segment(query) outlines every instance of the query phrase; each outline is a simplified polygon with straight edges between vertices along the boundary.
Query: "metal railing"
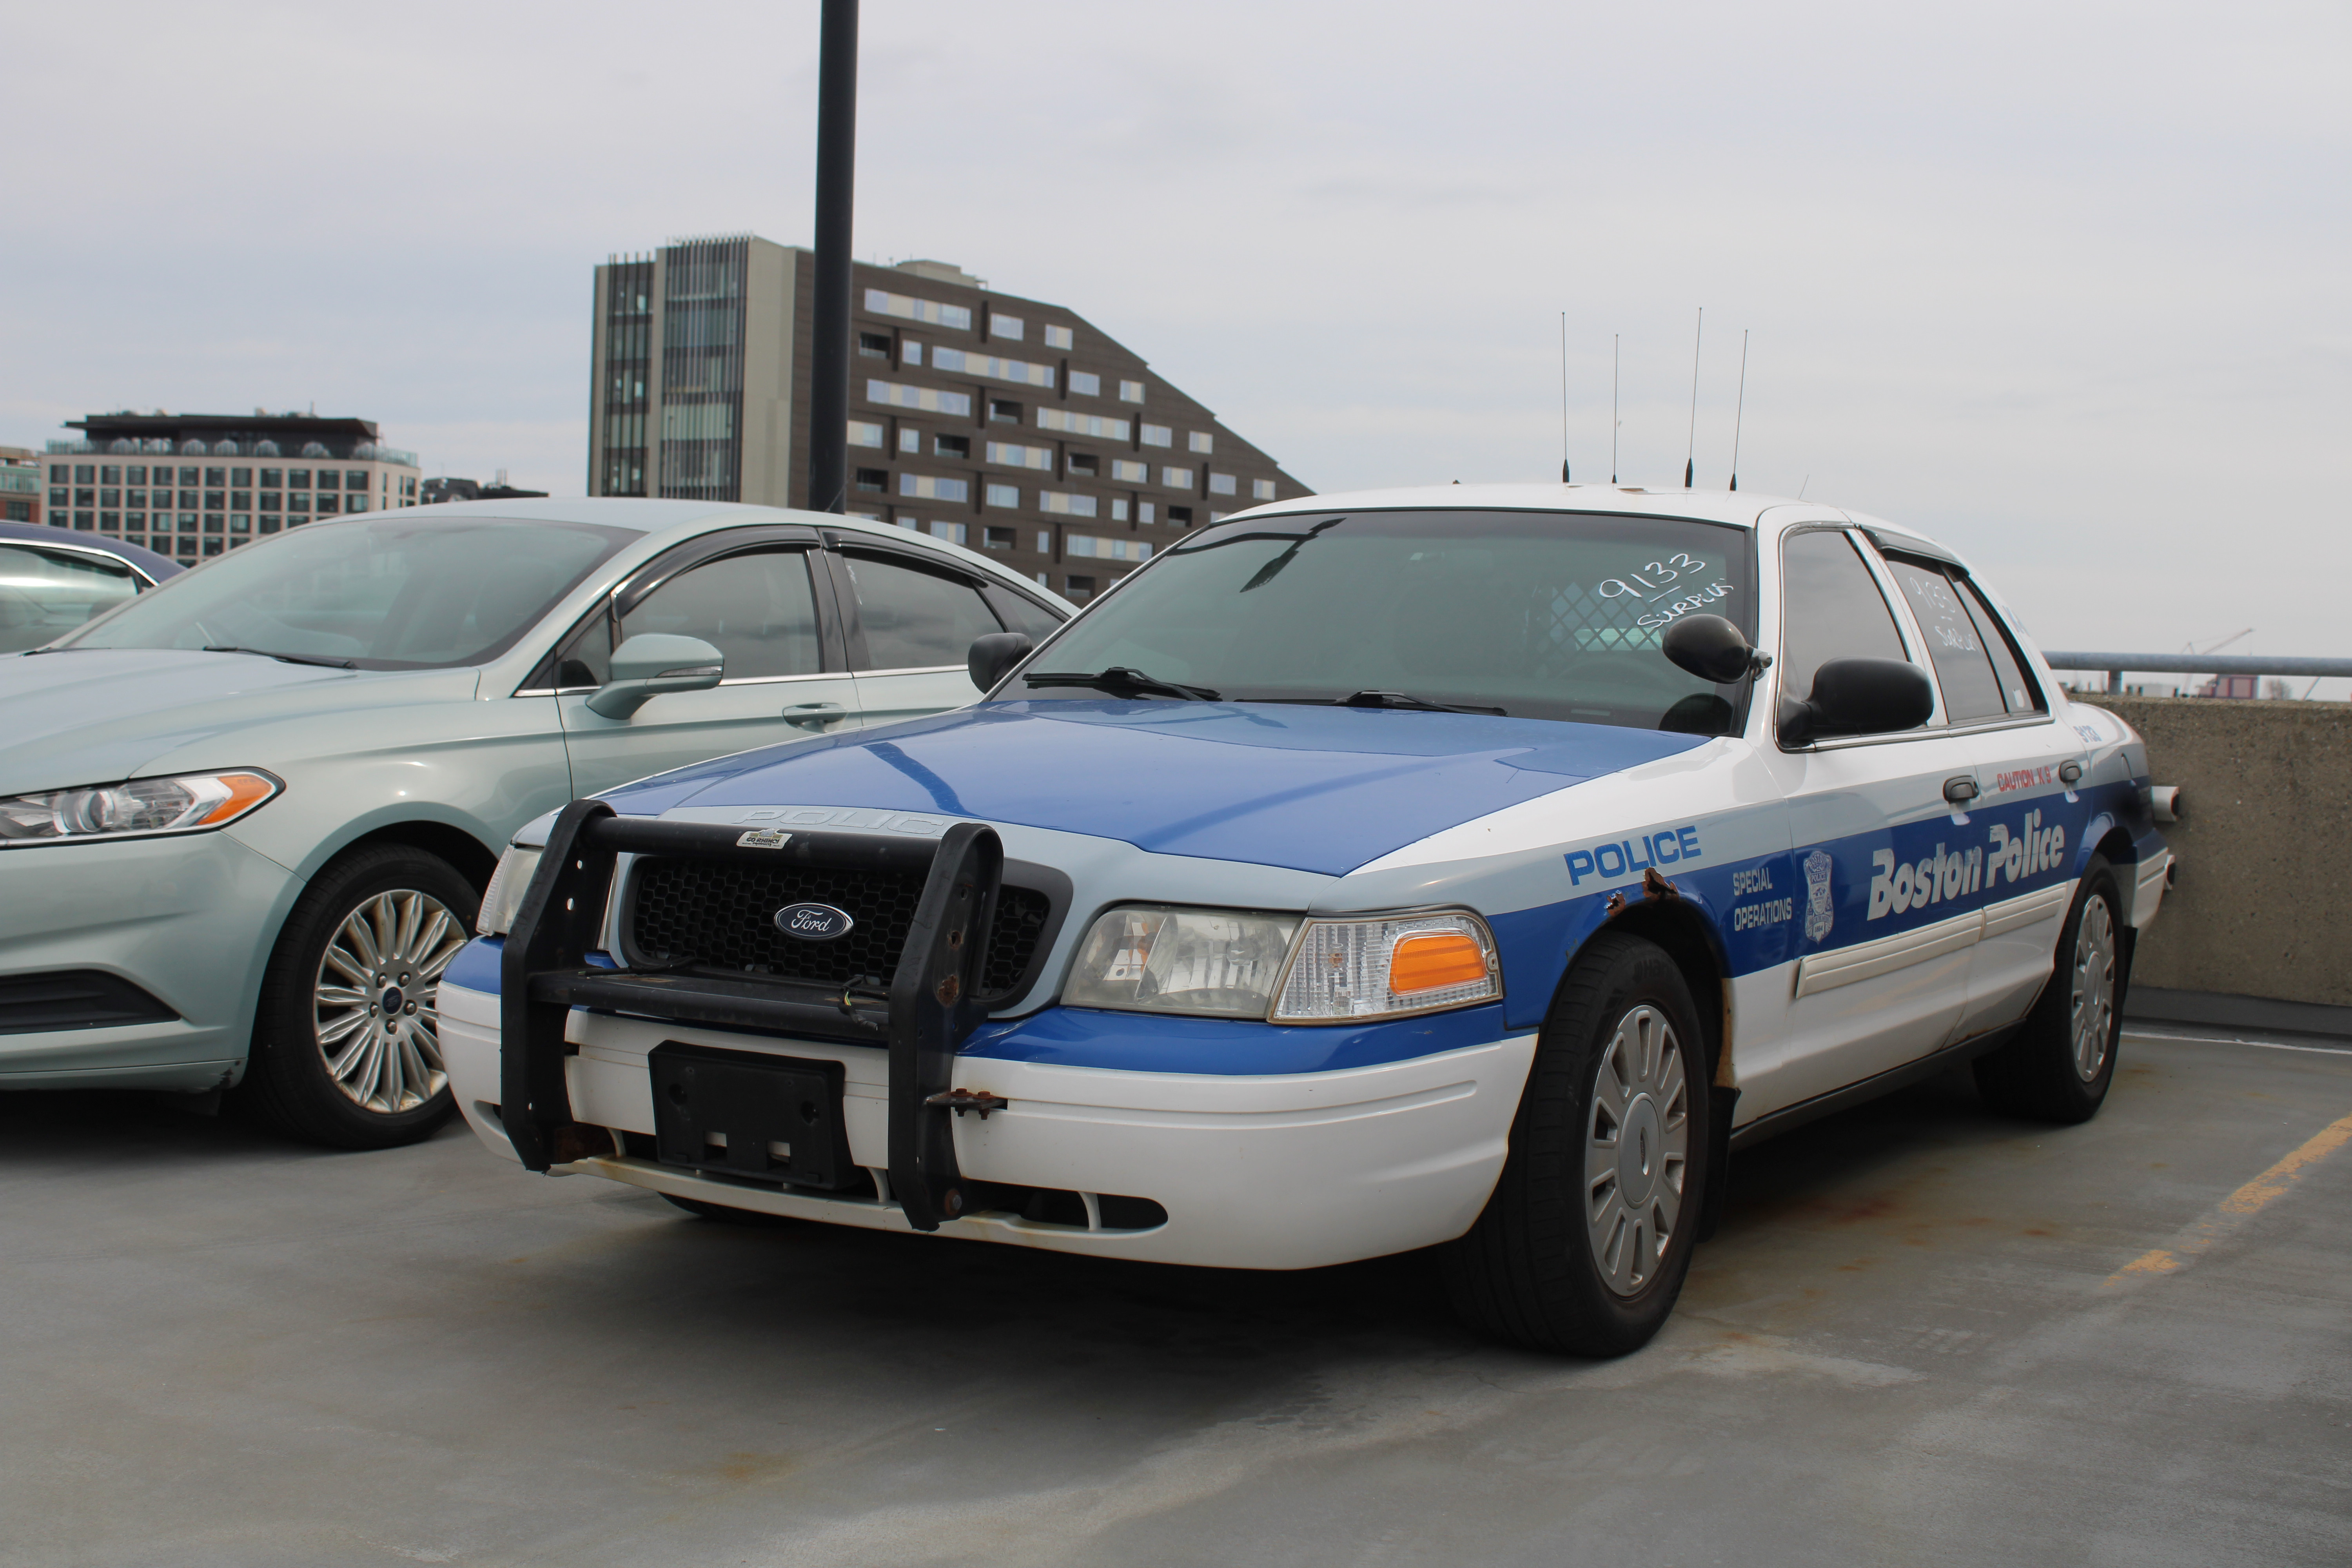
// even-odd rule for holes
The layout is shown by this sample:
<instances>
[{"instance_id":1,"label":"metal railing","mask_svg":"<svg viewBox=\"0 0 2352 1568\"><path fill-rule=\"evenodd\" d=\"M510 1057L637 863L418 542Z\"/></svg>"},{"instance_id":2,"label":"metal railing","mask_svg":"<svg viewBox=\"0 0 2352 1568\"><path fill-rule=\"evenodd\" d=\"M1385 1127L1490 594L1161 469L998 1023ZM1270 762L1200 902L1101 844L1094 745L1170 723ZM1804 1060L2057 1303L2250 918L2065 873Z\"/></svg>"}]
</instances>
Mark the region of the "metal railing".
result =
<instances>
[{"instance_id":1,"label":"metal railing","mask_svg":"<svg viewBox=\"0 0 2352 1568\"><path fill-rule=\"evenodd\" d=\"M125 459L163 457L200 460L214 457L231 457L252 460L281 462L310 462L377 461L414 468L420 467L415 452L376 444L302 443L324 448L320 452L287 449L291 443L226 438L215 441L177 442L164 438L141 439L121 437L100 441L56 438L47 440L45 456L107 457ZM277 449L266 452L257 449L267 444Z\"/></svg>"},{"instance_id":2,"label":"metal railing","mask_svg":"<svg viewBox=\"0 0 2352 1568\"><path fill-rule=\"evenodd\" d=\"M2108 693L2121 692L2126 671L2147 673L2295 678L2352 677L2352 658L2143 653L2093 652L2075 650L2044 650L2043 658L2053 671L2104 671Z\"/></svg>"}]
</instances>

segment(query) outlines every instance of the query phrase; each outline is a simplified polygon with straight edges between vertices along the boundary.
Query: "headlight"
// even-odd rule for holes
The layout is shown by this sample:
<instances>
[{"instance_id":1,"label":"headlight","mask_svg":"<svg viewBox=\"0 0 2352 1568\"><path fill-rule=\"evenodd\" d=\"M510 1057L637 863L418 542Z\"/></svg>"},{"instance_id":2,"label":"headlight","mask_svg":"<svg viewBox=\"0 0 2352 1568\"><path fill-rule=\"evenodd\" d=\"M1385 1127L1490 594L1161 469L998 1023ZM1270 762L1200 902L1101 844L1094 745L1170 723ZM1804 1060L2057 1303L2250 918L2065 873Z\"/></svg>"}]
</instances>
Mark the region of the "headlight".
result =
<instances>
[{"instance_id":1,"label":"headlight","mask_svg":"<svg viewBox=\"0 0 2352 1568\"><path fill-rule=\"evenodd\" d=\"M477 926L478 934L504 936L509 933L543 853L542 847L512 845L504 852L481 902Z\"/></svg>"},{"instance_id":2,"label":"headlight","mask_svg":"<svg viewBox=\"0 0 2352 1568\"><path fill-rule=\"evenodd\" d=\"M198 831L220 827L245 816L280 793L282 786L277 779L257 772L241 771L155 778L0 798L0 847L21 847L42 843Z\"/></svg>"},{"instance_id":3,"label":"headlight","mask_svg":"<svg viewBox=\"0 0 2352 1568\"><path fill-rule=\"evenodd\" d=\"M1503 994L1493 936L1479 917L1460 910L1307 921L1269 1017L1276 1023L1310 1024L1428 1012L1496 1000Z\"/></svg>"},{"instance_id":4,"label":"headlight","mask_svg":"<svg viewBox=\"0 0 2352 1568\"><path fill-rule=\"evenodd\" d=\"M1234 910L1186 909L1158 905L1128 905L1108 910L1096 921L1081 945L1062 1000L1069 1005L1226 1016L1265 1017L1299 916Z\"/></svg>"}]
</instances>

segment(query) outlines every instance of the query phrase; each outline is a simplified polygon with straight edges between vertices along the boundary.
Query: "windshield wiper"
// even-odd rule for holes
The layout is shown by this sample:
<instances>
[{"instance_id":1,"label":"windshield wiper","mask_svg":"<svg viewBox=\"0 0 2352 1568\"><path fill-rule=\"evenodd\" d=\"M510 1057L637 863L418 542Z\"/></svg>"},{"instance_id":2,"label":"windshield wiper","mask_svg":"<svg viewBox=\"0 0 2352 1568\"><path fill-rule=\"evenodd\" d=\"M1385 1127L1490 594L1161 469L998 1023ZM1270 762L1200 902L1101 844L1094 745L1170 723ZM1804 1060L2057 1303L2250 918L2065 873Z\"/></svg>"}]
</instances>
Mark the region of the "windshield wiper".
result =
<instances>
[{"instance_id":1,"label":"windshield wiper","mask_svg":"<svg viewBox=\"0 0 2352 1568\"><path fill-rule=\"evenodd\" d=\"M1335 701L1334 705L1471 713L1507 717L1507 710L1498 707L1441 703L1397 691L1370 689L1360 690Z\"/></svg>"},{"instance_id":2,"label":"windshield wiper","mask_svg":"<svg viewBox=\"0 0 2352 1568\"><path fill-rule=\"evenodd\" d=\"M237 653L268 658L283 662L302 665L349 669L357 668L354 661L301 655L229 645L205 645L201 651Z\"/></svg>"},{"instance_id":3,"label":"windshield wiper","mask_svg":"<svg viewBox=\"0 0 2352 1568\"><path fill-rule=\"evenodd\" d=\"M1220 701L1220 694L1213 689L1167 681L1127 667L1111 667L1096 673L1063 672L1031 672L1021 677L1027 685L1041 687L1085 687L1101 689L1118 695L1126 692L1152 694L1204 701Z\"/></svg>"}]
</instances>

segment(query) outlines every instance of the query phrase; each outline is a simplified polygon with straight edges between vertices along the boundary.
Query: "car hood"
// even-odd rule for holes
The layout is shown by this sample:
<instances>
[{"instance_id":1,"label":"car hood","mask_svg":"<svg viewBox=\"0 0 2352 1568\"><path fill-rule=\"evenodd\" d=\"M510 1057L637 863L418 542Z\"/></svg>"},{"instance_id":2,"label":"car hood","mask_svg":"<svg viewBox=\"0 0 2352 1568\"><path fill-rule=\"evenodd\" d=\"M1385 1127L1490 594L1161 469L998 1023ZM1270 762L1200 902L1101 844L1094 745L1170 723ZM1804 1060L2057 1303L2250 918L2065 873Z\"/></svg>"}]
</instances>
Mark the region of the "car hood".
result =
<instances>
[{"instance_id":1,"label":"car hood","mask_svg":"<svg viewBox=\"0 0 2352 1568\"><path fill-rule=\"evenodd\" d=\"M1577 723L1426 711L1267 704L1081 700L991 704L808 743L742 753L646 780L606 795L624 813L649 816L689 806L704 820L717 808L858 807L938 814L1122 839L1150 852L1226 859L1339 876L1431 834L1528 799L1704 744L1706 737Z\"/></svg>"},{"instance_id":2,"label":"car hood","mask_svg":"<svg viewBox=\"0 0 2352 1568\"><path fill-rule=\"evenodd\" d=\"M424 688L450 688L440 695L469 695L479 676L473 668L404 672L352 671L281 662L266 657L173 649L91 648L0 658L0 795L108 782L136 776L163 758L238 730L315 713L331 714L395 700L414 700ZM192 764L269 766L268 756L226 756Z\"/></svg>"}]
</instances>

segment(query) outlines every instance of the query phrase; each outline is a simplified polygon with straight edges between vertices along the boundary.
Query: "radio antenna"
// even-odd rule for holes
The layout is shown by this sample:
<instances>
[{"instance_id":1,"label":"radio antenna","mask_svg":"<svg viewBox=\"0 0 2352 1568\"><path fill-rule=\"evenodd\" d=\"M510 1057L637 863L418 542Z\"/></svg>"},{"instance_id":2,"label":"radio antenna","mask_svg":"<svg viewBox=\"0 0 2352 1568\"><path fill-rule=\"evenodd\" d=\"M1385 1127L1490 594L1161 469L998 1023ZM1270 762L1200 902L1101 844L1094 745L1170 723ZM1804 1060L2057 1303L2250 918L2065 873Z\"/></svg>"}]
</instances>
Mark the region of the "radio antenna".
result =
<instances>
[{"instance_id":1,"label":"radio antenna","mask_svg":"<svg viewBox=\"0 0 2352 1568\"><path fill-rule=\"evenodd\" d=\"M1560 316L1560 351L1562 398L1562 484L1570 483L1569 451L1568 356L1566 331L1566 313L1563 310Z\"/></svg>"},{"instance_id":2,"label":"radio antenna","mask_svg":"<svg viewBox=\"0 0 2352 1568\"><path fill-rule=\"evenodd\" d=\"M1700 344L1703 338L1703 323L1704 309L1698 308L1694 346L1694 366L1688 439L1686 449L1685 489L1692 488L1695 475L1695 428L1700 353Z\"/></svg>"},{"instance_id":3,"label":"radio antenna","mask_svg":"<svg viewBox=\"0 0 2352 1568\"><path fill-rule=\"evenodd\" d=\"M1612 416L1611 483L1614 487L1618 482L1618 454L1619 432L1622 422L1619 416L1619 395L1622 334L1612 334Z\"/></svg>"},{"instance_id":4,"label":"radio antenna","mask_svg":"<svg viewBox=\"0 0 2352 1568\"><path fill-rule=\"evenodd\" d=\"M1744 415L1744 385L1746 360L1748 356L1748 331L1744 329L1738 385L1738 393L1735 418L1735 440L1732 457L1729 490L1736 492L1741 425Z\"/></svg>"}]
</instances>

